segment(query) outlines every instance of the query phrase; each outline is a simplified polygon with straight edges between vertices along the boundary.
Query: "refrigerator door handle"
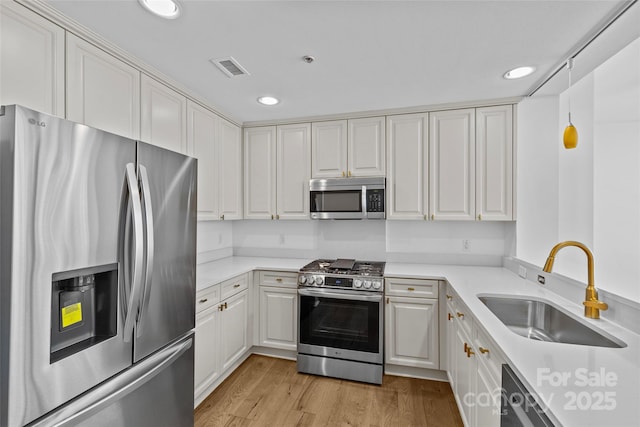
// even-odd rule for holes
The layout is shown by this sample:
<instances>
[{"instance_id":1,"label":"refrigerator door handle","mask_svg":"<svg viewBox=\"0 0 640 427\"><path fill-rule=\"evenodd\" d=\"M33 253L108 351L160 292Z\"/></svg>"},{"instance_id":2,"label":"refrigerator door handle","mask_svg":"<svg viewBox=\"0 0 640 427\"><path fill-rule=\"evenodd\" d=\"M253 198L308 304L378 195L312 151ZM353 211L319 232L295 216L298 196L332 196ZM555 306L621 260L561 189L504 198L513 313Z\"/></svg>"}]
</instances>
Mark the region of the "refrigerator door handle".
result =
<instances>
[{"instance_id":1,"label":"refrigerator door handle","mask_svg":"<svg viewBox=\"0 0 640 427\"><path fill-rule=\"evenodd\" d=\"M150 293L152 284L152 279L154 260L154 227L152 206L149 181L147 171L145 166L139 164L139 172L142 195L142 205L145 223L146 247L146 263L144 285L142 293L142 300L140 304L140 311L138 317L138 323L136 329L136 334L139 338L143 332L143 320L149 304Z\"/></svg>"},{"instance_id":2,"label":"refrigerator door handle","mask_svg":"<svg viewBox=\"0 0 640 427\"><path fill-rule=\"evenodd\" d=\"M192 346L193 336L188 339L168 347L149 357L111 380L106 382L67 405L30 425L28 427L39 427L52 426L59 427L74 426L93 415L99 412L115 402L122 399L155 377L168 367Z\"/></svg>"},{"instance_id":3,"label":"refrigerator door handle","mask_svg":"<svg viewBox=\"0 0 640 427\"><path fill-rule=\"evenodd\" d=\"M138 309L138 303L140 296L140 289L142 285L142 267L144 259L143 244L143 222L140 198L135 169L133 163L127 163L125 170L125 182L123 186L123 208L125 215L123 223L128 224L129 219L128 214L127 192L128 194L128 200L131 204L134 240L133 267L131 277L131 292L127 284L129 277L126 271L123 275L123 285L124 283L123 296L126 298L123 305L126 307L123 334L125 342L130 342L132 338L134 325ZM128 254L125 248L128 243L125 235L125 231L128 227L121 227L120 261L126 266L128 262L125 258Z\"/></svg>"}]
</instances>

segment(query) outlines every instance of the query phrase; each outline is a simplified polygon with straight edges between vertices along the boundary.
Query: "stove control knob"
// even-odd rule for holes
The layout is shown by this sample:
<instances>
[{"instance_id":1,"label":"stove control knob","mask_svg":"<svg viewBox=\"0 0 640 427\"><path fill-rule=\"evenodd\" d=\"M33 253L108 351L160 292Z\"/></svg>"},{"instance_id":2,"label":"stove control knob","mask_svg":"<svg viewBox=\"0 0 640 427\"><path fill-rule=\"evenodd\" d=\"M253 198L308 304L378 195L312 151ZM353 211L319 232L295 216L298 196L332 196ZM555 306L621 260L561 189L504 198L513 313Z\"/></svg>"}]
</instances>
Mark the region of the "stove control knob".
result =
<instances>
[{"instance_id":1,"label":"stove control knob","mask_svg":"<svg viewBox=\"0 0 640 427\"><path fill-rule=\"evenodd\" d=\"M312 286L315 286L315 281L314 276L309 276L308 279L308 284Z\"/></svg>"},{"instance_id":2,"label":"stove control knob","mask_svg":"<svg viewBox=\"0 0 640 427\"><path fill-rule=\"evenodd\" d=\"M376 289L377 290L381 288L381 282L379 281L373 281L372 283L373 289Z\"/></svg>"},{"instance_id":3,"label":"stove control knob","mask_svg":"<svg viewBox=\"0 0 640 427\"><path fill-rule=\"evenodd\" d=\"M353 287L356 288L361 288L362 286L362 280L360 279L354 279L353 282Z\"/></svg>"},{"instance_id":4,"label":"stove control knob","mask_svg":"<svg viewBox=\"0 0 640 427\"><path fill-rule=\"evenodd\" d=\"M365 289L370 289L372 285L371 281L367 280L365 281L364 281L363 285Z\"/></svg>"},{"instance_id":5,"label":"stove control knob","mask_svg":"<svg viewBox=\"0 0 640 427\"><path fill-rule=\"evenodd\" d=\"M319 277L316 277L315 281L317 285L318 286L322 286L324 282L324 280L322 276L317 276Z\"/></svg>"},{"instance_id":6,"label":"stove control knob","mask_svg":"<svg viewBox=\"0 0 640 427\"><path fill-rule=\"evenodd\" d=\"M304 284L308 281L307 280L306 276L302 275L300 275L298 280L300 284Z\"/></svg>"}]
</instances>

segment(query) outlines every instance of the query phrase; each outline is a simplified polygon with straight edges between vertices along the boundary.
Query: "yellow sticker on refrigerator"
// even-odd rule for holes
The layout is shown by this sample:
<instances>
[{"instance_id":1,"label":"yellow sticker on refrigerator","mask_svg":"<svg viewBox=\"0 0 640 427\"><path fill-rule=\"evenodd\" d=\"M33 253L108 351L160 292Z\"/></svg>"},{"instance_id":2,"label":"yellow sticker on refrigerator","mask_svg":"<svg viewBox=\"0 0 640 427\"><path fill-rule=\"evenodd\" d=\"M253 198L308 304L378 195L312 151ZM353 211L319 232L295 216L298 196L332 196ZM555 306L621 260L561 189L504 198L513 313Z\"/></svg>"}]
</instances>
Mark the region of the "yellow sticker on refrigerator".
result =
<instances>
[{"instance_id":1,"label":"yellow sticker on refrigerator","mask_svg":"<svg viewBox=\"0 0 640 427\"><path fill-rule=\"evenodd\" d=\"M61 308L62 327L64 328L82 321L82 309L80 302Z\"/></svg>"}]
</instances>

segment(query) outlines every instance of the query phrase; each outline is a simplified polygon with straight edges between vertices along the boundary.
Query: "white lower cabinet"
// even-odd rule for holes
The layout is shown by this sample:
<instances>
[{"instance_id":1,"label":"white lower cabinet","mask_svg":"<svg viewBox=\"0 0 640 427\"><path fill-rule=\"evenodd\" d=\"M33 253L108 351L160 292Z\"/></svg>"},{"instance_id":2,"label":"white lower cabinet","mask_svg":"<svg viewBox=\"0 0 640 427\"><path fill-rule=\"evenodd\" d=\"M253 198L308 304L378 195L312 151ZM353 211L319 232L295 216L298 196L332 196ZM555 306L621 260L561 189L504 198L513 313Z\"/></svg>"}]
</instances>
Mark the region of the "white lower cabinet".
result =
<instances>
[{"instance_id":1,"label":"white lower cabinet","mask_svg":"<svg viewBox=\"0 0 640 427\"><path fill-rule=\"evenodd\" d=\"M297 350L297 312L298 308L297 285L297 274L289 272L262 271L257 275L259 282L259 346L295 351Z\"/></svg>"},{"instance_id":2,"label":"white lower cabinet","mask_svg":"<svg viewBox=\"0 0 640 427\"><path fill-rule=\"evenodd\" d=\"M194 391L196 407L211 392L224 376L230 373L230 368L246 354L250 347L251 326L249 308L248 274L243 274L201 291L196 294L196 321Z\"/></svg>"},{"instance_id":3,"label":"white lower cabinet","mask_svg":"<svg viewBox=\"0 0 640 427\"><path fill-rule=\"evenodd\" d=\"M451 384L465 426L496 427L500 425L501 395L501 368L506 359L493 342L480 327L467 308L459 301L457 296L448 285L447 290L447 320L448 324L446 329L447 349L447 370Z\"/></svg>"},{"instance_id":4,"label":"white lower cabinet","mask_svg":"<svg viewBox=\"0 0 640 427\"><path fill-rule=\"evenodd\" d=\"M386 278L385 283L386 300L385 327L385 363L422 368L439 369L438 300L438 281L429 280ZM434 298L424 298L423 295L430 295ZM420 297L412 297L413 293Z\"/></svg>"}]
</instances>

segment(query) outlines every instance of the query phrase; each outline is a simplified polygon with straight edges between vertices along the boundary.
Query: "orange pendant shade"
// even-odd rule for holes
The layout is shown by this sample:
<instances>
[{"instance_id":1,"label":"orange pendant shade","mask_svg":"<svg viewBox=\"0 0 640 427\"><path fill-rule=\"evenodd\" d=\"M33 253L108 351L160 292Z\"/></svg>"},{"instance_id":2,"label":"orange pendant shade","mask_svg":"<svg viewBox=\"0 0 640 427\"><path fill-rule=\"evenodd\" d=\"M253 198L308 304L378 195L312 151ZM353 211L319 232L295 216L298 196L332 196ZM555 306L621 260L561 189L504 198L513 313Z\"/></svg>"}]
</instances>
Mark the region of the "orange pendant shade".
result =
<instances>
[{"instance_id":1,"label":"orange pendant shade","mask_svg":"<svg viewBox=\"0 0 640 427\"><path fill-rule=\"evenodd\" d=\"M578 134L577 130L573 124L569 123L569 125L565 128L563 136L563 142L565 149L571 149L576 148L578 140Z\"/></svg>"}]
</instances>

